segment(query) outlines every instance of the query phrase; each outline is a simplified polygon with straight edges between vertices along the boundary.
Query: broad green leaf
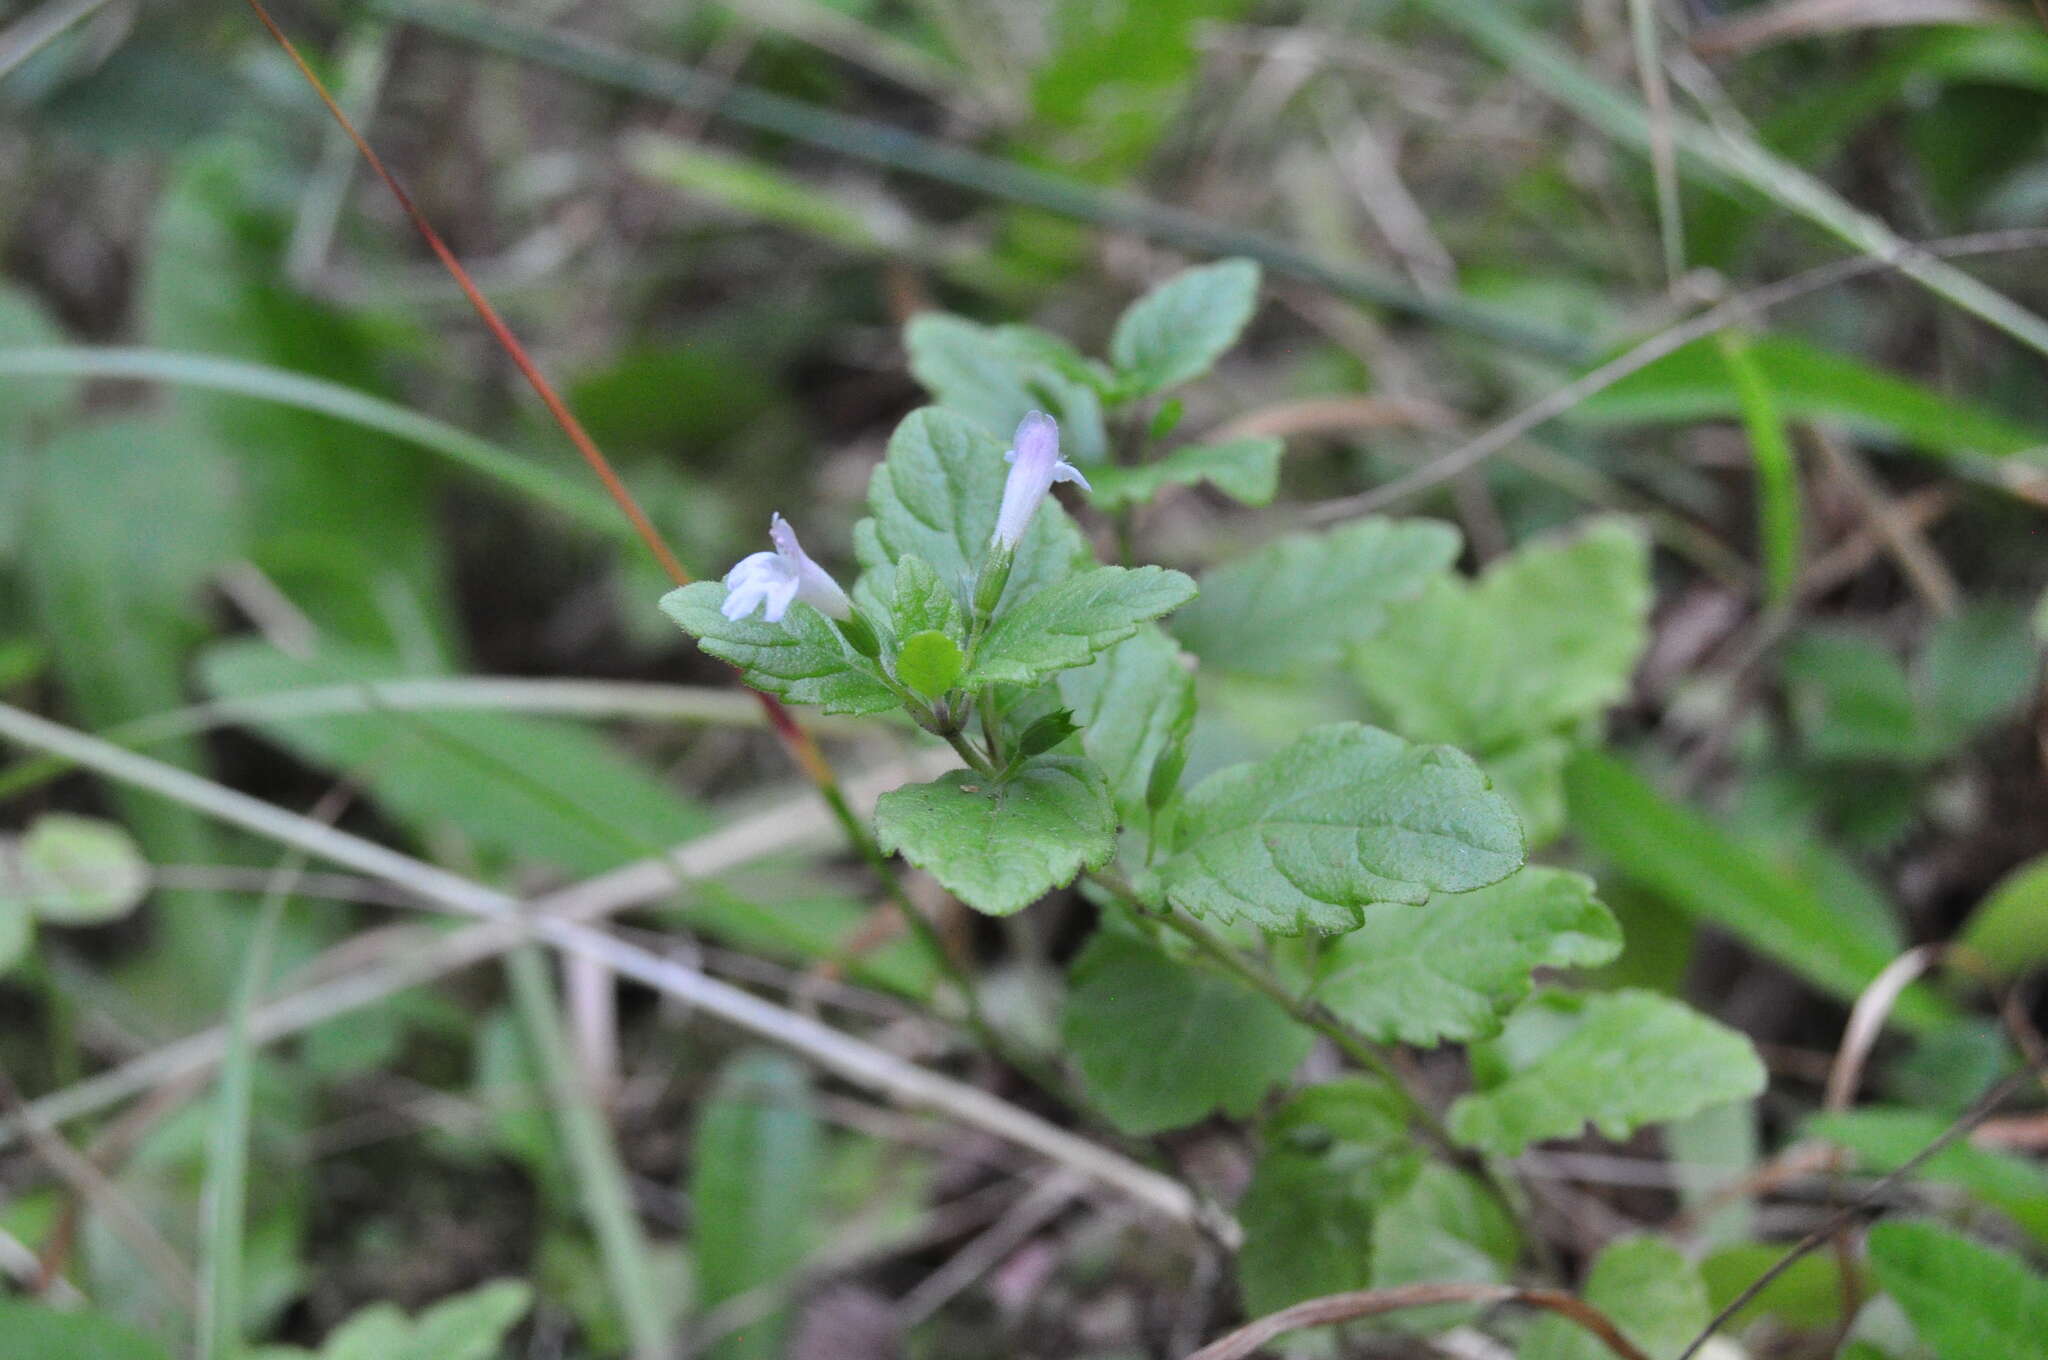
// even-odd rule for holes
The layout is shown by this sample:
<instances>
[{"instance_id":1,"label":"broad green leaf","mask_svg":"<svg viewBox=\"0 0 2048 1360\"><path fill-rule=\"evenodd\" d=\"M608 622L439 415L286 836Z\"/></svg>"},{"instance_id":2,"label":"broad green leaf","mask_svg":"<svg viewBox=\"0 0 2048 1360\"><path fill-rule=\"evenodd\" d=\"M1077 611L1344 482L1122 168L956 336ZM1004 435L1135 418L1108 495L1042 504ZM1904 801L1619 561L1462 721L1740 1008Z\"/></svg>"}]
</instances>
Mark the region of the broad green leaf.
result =
<instances>
[{"instance_id":1,"label":"broad green leaf","mask_svg":"<svg viewBox=\"0 0 2048 1360\"><path fill-rule=\"evenodd\" d=\"M690 1187L693 1245L701 1305L708 1308L754 1290L780 1286L802 1262L813 1236L820 1197L822 1134L813 1110L808 1075L800 1065L779 1054L758 1050L741 1053L721 1070L696 1129ZM769 1317L727 1337L707 1352L719 1360L767 1360L780 1354L786 1314L778 1308Z\"/></svg>"},{"instance_id":2,"label":"broad green leaf","mask_svg":"<svg viewBox=\"0 0 2048 1360\"><path fill-rule=\"evenodd\" d=\"M571 722L502 712L402 713L373 709L363 713L265 717L257 726L266 736L315 766L349 772L363 783L381 809L429 841L457 830L482 851L517 862L551 864L577 873L596 873L703 831L708 823L700 812L601 735ZM206 687L219 699L247 698L310 686L394 678L398 670L389 660L330 649L303 663L258 643L227 642L207 650L199 668Z\"/></svg>"},{"instance_id":3,"label":"broad green leaf","mask_svg":"<svg viewBox=\"0 0 2048 1360\"><path fill-rule=\"evenodd\" d=\"M1436 1161L1423 1166L1411 1185L1378 1212L1373 1228L1372 1285L1376 1290L1430 1282L1499 1283L1508 1279L1520 1250L1520 1233L1495 1195L1475 1176ZM1390 1325L1418 1335L1442 1331L1466 1321L1478 1311L1469 1305L1404 1310L1388 1318Z\"/></svg>"},{"instance_id":4,"label":"broad green leaf","mask_svg":"<svg viewBox=\"0 0 2048 1360\"><path fill-rule=\"evenodd\" d=\"M40 636L48 642L69 715L84 728L100 729L183 706L191 697L186 687L189 653L210 629L201 594L215 569L248 553L234 480L221 450L184 419L161 417L77 427L52 440L40 451L28 489L22 562ZM151 1000L217 1011L238 961L226 905L210 894L178 892L162 894L156 916L163 946L144 967L162 966ZM115 788L111 792L114 813L155 863L212 864L225 859L217 829L181 805ZM178 739L152 747L153 756L193 770L203 767L204 751L196 740Z\"/></svg>"},{"instance_id":5,"label":"broad green leaf","mask_svg":"<svg viewBox=\"0 0 2048 1360\"><path fill-rule=\"evenodd\" d=\"M520 1280L499 1280L484 1284L429 1308L416 1319L405 1360L489 1360L498 1355L505 1336L525 1315L533 1303L533 1287Z\"/></svg>"},{"instance_id":6,"label":"broad green leaf","mask_svg":"<svg viewBox=\"0 0 2048 1360\"><path fill-rule=\"evenodd\" d=\"M1045 410L1060 422L1064 452L1071 461L1093 464L1105 457L1107 444L1097 387L1105 378L1061 338L1033 327L1013 325L987 327L946 313L926 312L913 319L904 330L912 373L938 403L967 417L1006 446L1020 421L1032 410Z\"/></svg>"},{"instance_id":7,"label":"broad green leaf","mask_svg":"<svg viewBox=\"0 0 2048 1360\"><path fill-rule=\"evenodd\" d=\"M121 826L98 819L51 812L38 818L14 846L0 845L0 903L11 899L44 920L58 925L81 926L104 924L133 912L148 891L151 873L140 848Z\"/></svg>"},{"instance_id":8,"label":"broad green leaf","mask_svg":"<svg viewBox=\"0 0 2048 1360\"><path fill-rule=\"evenodd\" d=\"M1983 406L1944 396L1922 385L1789 335L1764 335L1749 340L1750 355L1768 381L1784 418L1828 424L1944 455L2013 456L2048 444L2048 432L2021 424ZM1569 419L1590 427L1655 423L1693 424L1705 420L1739 418L1741 403L1726 366L1712 341L1704 339L1673 352L1575 406Z\"/></svg>"},{"instance_id":9,"label":"broad green leaf","mask_svg":"<svg viewBox=\"0 0 2048 1360\"><path fill-rule=\"evenodd\" d=\"M1978 602L1936 622L1916 660L1915 677L1918 694L1934 725L1959 743L2010 713L2035 689L2042 666L2042 643L2030 637L2023 611L2004 602Z\"/></svg>"},{"instance_id":10,"label":"broad green leaf","mask_svg":"<svg viewBox=\"0 0 2048 1360\"><path fill-rule=\"evenodd\" d=\"M1179 959L1120 929L1100 929L1073 965L1061 1026L1066 1046L1086 1081L1091 1105L1127 1134L1144 1135L1193 1123L1219 1109L1237 1118L1251 1114L1268 1091L1286 1080L1310 1050L1314 1037L1273 1001L1238 982Z\"/></svg>"},{"instance_id":11,"label":"broad green leaf","mask_svg":"<svg viewBox=\"0 0 2048 1360\"><path fill-rule=\"evenodd\" d=\"M1177 125L1197 83L1193 78L1204 59L1199 37L1207 21L1231 21L1242 15L1246 0L1149 0L1143 4L1104 5L1097 0L1056 0L1041 7L1048 16L1052 50L1032 64L1030 93L1035 122L1032 150L1091 183L1115 184L1140 169L1162 136Z\"/></svg>"},{"instance_id":12,"label":"broad green leaf","mask_svg":"<svg viewBox=\"0 0 2048 1360\"><path fill-rule=\"evenodd\" d=\"M1118 813L1126 824L1143 821L1151 772L1163 754L1185 738L1193 716L1194 686L1191 663L1158 628L1146 626L1125 641L1099 654L1091 664L1062 672L1058 678L1060 693L1082 728L1083 750L1105 772Z\"/></svg>"},{"instance_id":13,"label":"broad green leaf","mask_svg":"<svg viewBox=\"0 0 2048 1360\"><path fill-rule=\"evenodd\" d=\"M1072 880L1080 870L1105 864L1114 852L1115 818L1103 774L1087 761L1072 757L1042 756L1028 762L1008 780L995 785L970 771L956 771L929 783L902 787L884 795L877 805L876 828L880 846L928 872L970 907L995 915L1011 915Z\"/></svg>"},{"instance_id":14,"label":"broad green leaf","mask_svg":"<svg viewBox=\"0 0 2048 1360\"><path fill-rule=\"evenodd\" d=\"M1868 1239L1871 1267L1879 1285L1897 1301L1922 1339L1940 1360L2048 1360L2048 1282L2018 1259L1926 1222L1886 1221L1871 1228Z\"/></svg>"},{"instance_id":15,"label":"broad green leaf","mask_svg":"<svg viewBox=\"0 0 2048 1360\"><path fill-rule=\"evenodd\" d=\"M975 648L971 670L964 684L971 688L992 684L1031 685L1061 670L1087 665L1096 655L1134 635L1139 627L1179 607L1195 595L1195 583L1184 574L1155 566L1134 568L1103 566L1080 572L1025 598L999 613Z\"/></svg>"},{"instance_id":16,"label":"broad green leaf","mask_svg":"<svg viewBox=\"0 0 2048 1360\"><path fill-rule=\"evenodd\" d=\"M1633 770L1607 754L1580 752L1566 771L1572 830L1592 849L1689 916L1725 928L1831 994L1851 1002L1892 959L1893 950L1825 905L1810 882L1772 867L1768 853L1736 837L1691 810L1667 800ZM1915 1031L1939 1023L1949 1009L1922 987L1903 992L1892 1018Z\"/></svg>"},{"instance_id":17,"label":"broad green leaf","mask_svg":"<svg viewBox=\"0 0 2048 1360\"><path fill-rule=\"evenodd\" d=\"M93 1311L61 1311L23 1299L0 1299L0 1349L23 1360L168 1360L169 1353L159 1342L108 1315Z\"/></svg>"},{"instance_id":18,"label":"broad green leaf","mask_svg":"<svg viewBox=\"0 0 2048 1360\"><path fill-rule=\"evenodd\" d=\"M778 623L759 618L726 619L720 611L728 591L720 582L699 581L664 595L660 607L681 629L695 637L703 650L738 667L749 686L784 697L793 703L821 705L827 713L868 714L897 709L898 700L864 657L853 651L830 621L806 603L793 604Z\"/></svg>"},{"instance_id":19,"label":"broad green leaf","mask_svg":"<svg viewBox=\"0 0 2048 1360\"><path fill-rule=\"evenodd\" d=\"M1918 1167L1913 1175L1925 1181L1956 1185L2000 1212L2038 1241L2048 1245L2048 1173L2033 1161L1961 1140L1950 1144ZM1841 1145L1853 1152L1857 1169L1878 1176L1896 1171L1940 1138L1952 1122L1947 1114L1904 1108L1867 1107L1813 1117L1805 1126L1806 1135Z\"/></svg>"},{"instance_id":20,"label":"broad green leaf","mask_svg":"<svg viewBox=\"0 0 2048 1360\"><path fill-rule=\"evenodd\" d=\"M1831 1253L1821 1252L1802 1256L1772 1281L1757 1297L1729 1320L1728 1329L1732 1334L1762 1316L1772 1316L1791 1329L1810 1330L1835 1325L1841 1317L1843 1295L1839 1267ZM1745 1242L1722 1248L1700 1261L1699 1269L1708 1292L1710 1309L1717 1314L1788 1253L1786 1243Z\"/></svg>"},{"instance_id":21,"label":"broad green leaf","mask_svg":"<svg viewBox=\"0 0 2048 1360\"><path fill-rule=\"evenodd\" d=\"M1183 271L1158 285L1131 305L1117 321L1108 352L1124 392L1144 396L1185 383L1208 372L1237 339L1254 311L1260 279L1259 265L1249 259L1232 259Z\"/></svg>"},{"instance_id":22,"label":"broad green leaf","mask_svg":"<svg viewBox=\"0 0 2048 1360\"><path fill-rule=\"evenodd\" d=\"M1782 657L1788 704L1807 752L1821 760L1919 762L1939 758L1948 739L1925 723L1906 671L1895 655L1875 638L1845 631L1813 629L1790 640Z\"/></svg>"},{"instance_id":23,"label":"broad green leaf","mask_svg":"<svg viewBox=\"0 0 2048 1360\"><path fill-rule=\"evenodd\" d=\"M889 617L898 637L906 638L920 632L934 631L956 638L964 638L965 615L952 590L926 562L914 556L905 556L896 563L893 597L889 603Z\"/></svg>"},{"instance_id":24,"label":"broad green leaf","mask_svg":"<svg viewBox=\"0 0 2048 1360\"><path fill-rule=\"evenodd\" d=\"M1456 1101L1447 1123L1457 1141L1491 1155L1516 1157L1532 1142L1579 1136L1589 1122L1603 1137L1619 1141L1645 1125L1682 1118L1710 1106L1752 1097L1764 1088L1766 1074L1747 1038L1672 999L1642 990L1599 994L1539 993L1509 1018L1504 1033L1475 1058L1475 1073L1483 1064L1505 1069L1500 1079Z\"/></svg>"},{"instance_id":25,"label":"broad green leaf","mask_svg":"<svg viewBox=\"0 0 2048 1360\"><path fill-rule=\"evenodd\" d=\"M1383 731L1355 723L1318 727L1264 761L1231 767L1207 778L1187 795L1176 832L1177 850L1158 870L1168 900L1193 914L1285 934L1349 931L1362 924L1364 908L1375 903L1423 904L1433 892L1466 892L1500 881L1523 863L1521 829L1505 800L1491 790L1471 758L1449 748L1416 746Z\"/></svg>"},{"instance_id":26,"label":"broad green leaf","mask_svg":"<svg viewBox=\"0 0 2048 1360\"><path fill-rule=\"evenodd\" d=\"M1149 502L1167 485L1191 486L1204 481L1243 505L1262 506L1271 502L1278 488L1279 462L1284 446L1280 439L1271 437L1245 437L1214 444L1185 445L1154 461L1133 465L1107 464L1089 470L1091 503L1105 510Z\"/></svg>"},{"instance_id":27,"label":"broad green leaf","mask_svg":"<svg viewBox=\"0 0 2048 1360\"><path fill-rule=\"evenodd\" d=\"M1008 438L997 439L961 413L926 407L907 416L891 437L885 462L871 476L868 497L872 517L855 526L855 553L872 580L861 593L886 603L893 595L893 563L906 556L920 557L965 605L993 535L1007 469L1004 458ZM1017 550L1005 599L1018 601L1067 576L1089 558L1088 548L1069 518L1056 504L1041 505Z\"/></svg>"},{"instance_id":28,"label":"broad green leaf","mask_svg":"<svg viewBox=\"0 0 2048 1360\"><path fill-rule=\"evenodd\" d=\"M914 691L928 698L938 698L954 687L961 677L966 665L966 658L957 643L944 633L935 629L912 634L904 639L896 659L897 678Z\"/></svg>"},{"instance_id":29,"label":"broad green leaf","mask_svg":"<svg viewBox=\"0 0 2048 1360\"><path fill-rule=\"evenodd\" d=\"M1710 1319L1707 1290L1698 1270L1676 1247L1661 1239L1636 1235L1607 1244L1595 1260L1584 1287L1584 1299L1607 1316L1646 1356L1676 1357ZM1539 1318L1519 1352L1519 1360L1611 1360L1612 1352L1592 1333L1552 1313Z\"/></svg>"},{"instance_id":30,"label":"broad green leaf","mask_svg":"<svg viewBox=\"0 0 2048 1360\"><path fill-rule=\"evenodd\" d=\"M2048 853L2019 865L1998 882L1971 914L1960 935L1959 943L1971 950L1980 964L2002 978L2018 977L2048 958Z\"/></svg>"},{"instance_id":31,"label":"broad green leaf","mask_svg":"<svg viewBox=\"0 0 2048 1360\"><path fill-rule=\"evenodd\" d=\"M1236 1265L1247 1311L1266 1314L1304 1299L1368 1286L1372 1283L1375 1215L1412 1185L1422 1164L1398 1101L1379 1083L1354 1077L1303 1090L1268 1121L1266 1147L1236 1212L1246 1237Z\"/></svg>"},{"instance_id":32,"label":"broad green leaf","mask_svg":"<svg viewBox=\"0 0 2048 1360\"><path fill-rule=\"evenodd\" d=\"M0 563L12 559L25 529L27 485L32 474L31 439L42 427L55 425L74 402L80 383L73 378L0 378ZM62 345L68 337L28 291L0 280L0 349L33 349ZM0 650L9 644L0 640Z\"/></svg>"},{"instance_id":33,"label":"broad green leaf","mask_svg":"<svg viewBox=\"0 0 2048 1360\"><path fill-rule=\"evenodd\" d=\"M1570 539L1534 542L1497 562L1474 582L1441 575L1430 580L1418 597L1388 605L1385 624L1354 653L1355 675L1394 729L1415 740L1453 743L1483 756L1582 723L1625 697L1633 668L1646 643L1650 594L1648 542L1624 520L1600 520Z\"/></svg>"},{"instance_id":34,"label":"broad green leaf","mask_svg":"<svg viewBox=\"0 0 2048 1360\"><path fill-rule=\"evenodd\" d=\"M1425 1046L1490 1037L1501 1029L1501 1017L1530 993L1534 969L1598 966L1621 952L1621 931L1584 875L1530 864L1490 886L1469 892L1437 894L1425 907L1380 903L1366 908L1361 928L1331 943L1322 956L1317 998L1347 1021L1377 1040Z\"/></svg>"},{"instance_id":35,"label":"broad green leaf","mask_svg":"<svg viewBox=\"0 0 2048 1360\"><path fill-rule=\"evenodd\" d=\"M1450 526L1434 522L1369 519L1324 533L1291 535L1203 574L1199 599L1176 617L1172 630L1181 643L1207 665L1248 675L1286 678L1336 664L1348 646L1373 635L1385 622L1387 604L1415 596L1458 555L1459 536Z\"/></svg>"}]
</instances>

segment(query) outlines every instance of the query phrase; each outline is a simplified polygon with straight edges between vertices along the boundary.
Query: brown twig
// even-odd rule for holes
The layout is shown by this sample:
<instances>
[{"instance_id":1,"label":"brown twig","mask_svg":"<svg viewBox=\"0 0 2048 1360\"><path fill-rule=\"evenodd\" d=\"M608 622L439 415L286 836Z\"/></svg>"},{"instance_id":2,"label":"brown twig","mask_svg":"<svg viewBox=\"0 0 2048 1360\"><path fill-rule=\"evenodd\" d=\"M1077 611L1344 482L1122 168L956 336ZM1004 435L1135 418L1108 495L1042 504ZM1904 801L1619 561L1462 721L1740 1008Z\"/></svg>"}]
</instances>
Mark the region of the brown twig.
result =
<instances>
[{"instance_id":1,"label":"brown twig","mask_svg":"<svg viewBox=\"0 0 2048 1360\"><path fill-rule=\"evenodd\" d=\"M1302 1328L1328 1325L1401 1310L1447 1303L1520 1304L1559 1314L1600 1339L1612 1354L1624 1360L1650 1360L1604 1313L1576 1296L1560 1291L1474 1283L1425 1283L1378 1290L1353 1291L1305 1301L1258 1319L1193 1353L1186 1360L1242 1360L1279 1335Z\"/></svg>"}]
</instances>

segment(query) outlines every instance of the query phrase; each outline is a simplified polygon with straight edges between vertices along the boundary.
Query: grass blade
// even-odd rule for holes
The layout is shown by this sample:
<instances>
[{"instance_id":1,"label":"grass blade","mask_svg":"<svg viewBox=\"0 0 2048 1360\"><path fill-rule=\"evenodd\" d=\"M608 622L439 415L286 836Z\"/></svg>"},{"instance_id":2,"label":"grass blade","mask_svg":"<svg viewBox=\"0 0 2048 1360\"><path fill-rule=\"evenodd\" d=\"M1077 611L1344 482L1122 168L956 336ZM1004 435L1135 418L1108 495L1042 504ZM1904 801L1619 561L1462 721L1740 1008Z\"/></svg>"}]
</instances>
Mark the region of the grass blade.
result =
<instances>
[{"instance_id":1,"label":"grass blade","mask_svg":"<svg viewBox=\"0 0 2048 1360\"><path fill-rule=\"evenodd\" d=\"M1762 555L1767 598L1773 606L1785 606L1793 597L1799 572L1802 517L1796 455L1771 387L1751 352L1749 342L1744 333L1729 329L1716 338L1736 391L1755 468L1757 507L1757 532Z\"/></svg>"}]
</instances>

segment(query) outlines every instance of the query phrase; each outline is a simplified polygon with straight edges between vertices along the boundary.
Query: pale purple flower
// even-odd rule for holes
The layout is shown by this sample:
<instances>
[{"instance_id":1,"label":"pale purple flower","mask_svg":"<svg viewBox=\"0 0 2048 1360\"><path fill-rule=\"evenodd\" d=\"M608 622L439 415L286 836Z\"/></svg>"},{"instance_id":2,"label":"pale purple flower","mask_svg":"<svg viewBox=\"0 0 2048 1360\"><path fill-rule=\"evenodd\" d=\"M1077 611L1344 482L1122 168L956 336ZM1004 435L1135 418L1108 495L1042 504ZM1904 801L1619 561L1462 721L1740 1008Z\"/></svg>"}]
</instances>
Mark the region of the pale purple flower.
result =
<instances>
[{"instance_id":1,"label":"pale purple flower","mask_svg":"<svg viewBox=\"0 0 2048 1360\"><path fill-rule=\"evenodd\" d=\"M998 546L1015 551L1040 503L1047 497L1054 482L1070 481L1091 489L1080 471L1059 457L1059 431L1055 419L1034 409L1019 424L1004 460L1012 466L1006 481L993 537Z\"/></svg>"},{"instance_id":2,"label":"pale purple flower","mask_svg":"<svg viewBox=\"0 0 2048 1360\"><path fill-rule=\"evenodd\" d=\"M729 594L720 611L729 621L748 617L760 605L765 621L780 622L793 602L804 601L834 619L845 620L853 613L850 599L829 574L806 554L789 524L777 513L771 519L770 537L775 550L751 554L735 565L722 580Z\"/></svg>"}]
</instances>

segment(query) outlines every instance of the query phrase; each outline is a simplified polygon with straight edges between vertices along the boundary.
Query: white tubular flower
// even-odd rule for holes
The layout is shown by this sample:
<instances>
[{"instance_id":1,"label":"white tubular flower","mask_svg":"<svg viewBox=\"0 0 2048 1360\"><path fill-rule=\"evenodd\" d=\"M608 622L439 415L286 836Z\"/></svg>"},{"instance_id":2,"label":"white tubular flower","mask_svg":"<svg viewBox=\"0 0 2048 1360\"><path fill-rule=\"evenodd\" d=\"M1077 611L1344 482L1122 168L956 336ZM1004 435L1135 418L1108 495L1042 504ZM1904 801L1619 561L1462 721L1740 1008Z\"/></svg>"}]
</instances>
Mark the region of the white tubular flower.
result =
<instances>
[{"instance_id":1,"label":"white tubular flower","mask_svg":"<svg viewBox=\"0 0 2048 1360\"><path fill-rule=\"evenodd\" d=\"M729 593L720 611L730 621L750 616L759 605L766 622L780 622L793 602L806 602L834 619L845 620L852 615L851 601L831 576L805 553L793 530L778 512L772 517L770 534L775 550L751 554L735 565L722 580Z\"/></svg>"},{"instance_id":2,"label":"white tubular flower","mask_svg":"<svg viewBox=\"0 0 2048 1360\"><path fill-rule=\"evenodd\" d=\"M1035 409L1024 417L1013 436L1013 445L1004 458L1010 465L992 541L1008 551L1016 550L1033 516L1055 482L1070 481L1091 489L1080 471L1059 457L1059 431L1055 419Z\"/></svg>"}]
</instances>

